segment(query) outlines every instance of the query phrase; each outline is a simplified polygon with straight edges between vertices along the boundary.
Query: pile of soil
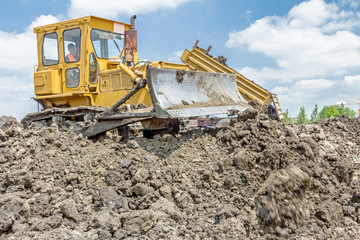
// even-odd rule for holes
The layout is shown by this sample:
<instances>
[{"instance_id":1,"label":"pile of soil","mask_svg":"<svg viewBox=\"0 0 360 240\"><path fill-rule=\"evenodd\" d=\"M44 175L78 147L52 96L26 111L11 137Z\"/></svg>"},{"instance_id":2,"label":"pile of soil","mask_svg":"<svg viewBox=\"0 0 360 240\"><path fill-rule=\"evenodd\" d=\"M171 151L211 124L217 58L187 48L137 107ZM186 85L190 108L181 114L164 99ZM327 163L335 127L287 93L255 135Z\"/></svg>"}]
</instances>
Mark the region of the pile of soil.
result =
<instances>
[{"instance_id":1,"label":"pile of soil","mask_svg":"<svg viewBox=\"0 0 360 240\"><path fill-rule=\"evenodd\" d=\"M26 130L12 117L0 117L0 239L202 239L356 239L360 234L360 133L359 129L360 119L351 119L343 116L311 125L287 125L270 119L265 115L254 116L240 117L229 126L205 130L196 129L174 136L170 135L156 136L152 139L137 137L122 139L115 134L108 133L96 142L60 128L56 125L44 127L35 124Z\"/></svg>"}]
</instances>

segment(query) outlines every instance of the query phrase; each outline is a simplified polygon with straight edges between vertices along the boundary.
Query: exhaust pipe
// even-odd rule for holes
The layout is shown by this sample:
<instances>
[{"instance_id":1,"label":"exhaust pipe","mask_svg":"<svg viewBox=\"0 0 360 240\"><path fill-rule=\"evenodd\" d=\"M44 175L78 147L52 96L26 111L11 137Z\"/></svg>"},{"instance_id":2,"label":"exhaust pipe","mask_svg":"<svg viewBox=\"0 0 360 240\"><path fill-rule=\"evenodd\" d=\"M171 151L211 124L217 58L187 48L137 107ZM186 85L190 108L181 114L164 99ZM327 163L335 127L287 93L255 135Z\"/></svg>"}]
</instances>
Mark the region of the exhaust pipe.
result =
<instances>
[{"instance_id":1,"label":"exhaust pipe","mask_svg":"<svg viewBox=\"0 0 360 240\"><path fill-rule=\"evenodd\" d=\"M135 23L136 15L133 15L131 18L131 25L130 30L126 30L125 32L124 47L125 54L124 55L125 59L124 60L126 64L124 65L129 66L130 66L136 62L138 62L137 51L137 32L135 29Z\"/></svg>"},{"instance_id":2,"label":"exhaust pipe","mask_svg":"<svg viewBox=\"0 0 360 240\"><path fill-rule=\"evenodd\" d=\"M135 23L136 15L133 15L131 18L131 28L129 29L134 30L135 30Z\"/></svg>"}]
</instances>

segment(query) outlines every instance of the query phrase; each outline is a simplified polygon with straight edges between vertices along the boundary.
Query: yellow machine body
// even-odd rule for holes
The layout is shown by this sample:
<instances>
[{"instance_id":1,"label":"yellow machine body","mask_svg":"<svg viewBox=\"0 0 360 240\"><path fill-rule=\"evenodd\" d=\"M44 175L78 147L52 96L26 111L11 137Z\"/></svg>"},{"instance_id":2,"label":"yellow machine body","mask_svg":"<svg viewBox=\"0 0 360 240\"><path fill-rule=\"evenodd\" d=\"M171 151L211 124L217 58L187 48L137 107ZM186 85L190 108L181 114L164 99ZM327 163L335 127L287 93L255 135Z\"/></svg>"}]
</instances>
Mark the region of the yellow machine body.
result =
<instances>
[{"instance_id":1,"label":"yellow machine body","mask_svg":"<svg viewBox=\"0 0 360 240\"><path fill-rule=\"evenodd\" d=\"M267 91L230 68L219 63L202 52L196 46L191 52L186 50L181 58L185 64L179 64L159 61L143 63L139 62L137 46L137 34L134 21L136 16L131 17L131 24L127 24L92 16L85 17L34 28L37 35L38 63L34 73L34 81L35 99L45 109L56 107L67 108L82 106L102 106L112 109L123 104L143 104L157 111L156 117L167 118L193 117L212 114L224 114L231 109L246 110L246 101L257 100L262 106L271 103L271 94ZM145 85L139 88L145 78ZM213 74L202 73L205 71Z\"/></svg>"},{"instance_id":2,"label":"yellow machine body","mask_svg":"<svg viewBox=\"0 0 360 240\"><path fill-rule=\"evenodd\" d=\"M37 36L38 64L34 73L34 88L36 97L33 98L42 105L44 109L56 107L99 106L110 107L119 99L126 95L133 87L135 83L131 77L135 73L145 75L146 68L135 70L141 66L127 66L124 72L124 64L120 64L124 61L125 53L128 49L123 49L124 45L121 39L124 39L124 32L130 30L131 25L123 23L92 16L85 17L34 28L34 32ZM148 106L152 105L148 89L144 88L137 93L125 103L131 104L135 104L143 103ZM172 68L179 69L186 69L186 66L181 64L173 64L162 62L152 62L151 66ZM77 48L78 60L72 61L67 59L68 49L68 44L74 44ZM116 45L110 37L115 35L119 37L117 45L118 49L117 55L113 56L109 54L110 48L110 44ZM128 54L131 58L132 65L136 65L138 61L137 49L133 49L132 54ZM74 71L76 76L73 80L70 75L74 75ZM98 40L95 36L98 31ZM136 36L132 40L136 41Z\"/></svg>"}]
</instances>

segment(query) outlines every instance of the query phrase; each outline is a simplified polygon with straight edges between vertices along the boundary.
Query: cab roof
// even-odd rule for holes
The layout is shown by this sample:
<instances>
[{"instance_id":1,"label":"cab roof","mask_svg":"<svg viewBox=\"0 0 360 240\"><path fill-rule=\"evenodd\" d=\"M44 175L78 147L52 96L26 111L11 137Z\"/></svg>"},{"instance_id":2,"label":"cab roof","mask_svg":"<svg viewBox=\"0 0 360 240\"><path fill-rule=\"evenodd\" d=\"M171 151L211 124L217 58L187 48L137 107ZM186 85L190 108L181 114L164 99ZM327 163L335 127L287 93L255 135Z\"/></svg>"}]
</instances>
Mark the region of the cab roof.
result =
<instances>
[{"instance_id":1,"label":"cab roof","mask_svg":"<svg viewBox=\"0 0 360 240\"><path fill-rule=\"evenodd\" d=\"M103 25L116 23L118 24L122 24L128 27L130 27L130 25L125 23L120 22L111 20L89 15L91 16L87 16L79 18L69 20L51 24L46 25L37 27L34 28L34 33L49 32L53 31L57 29L64 28L72 27L87 23L91 25L92 22L103 23L105 24Z\"/></svg>"}]
</instances>

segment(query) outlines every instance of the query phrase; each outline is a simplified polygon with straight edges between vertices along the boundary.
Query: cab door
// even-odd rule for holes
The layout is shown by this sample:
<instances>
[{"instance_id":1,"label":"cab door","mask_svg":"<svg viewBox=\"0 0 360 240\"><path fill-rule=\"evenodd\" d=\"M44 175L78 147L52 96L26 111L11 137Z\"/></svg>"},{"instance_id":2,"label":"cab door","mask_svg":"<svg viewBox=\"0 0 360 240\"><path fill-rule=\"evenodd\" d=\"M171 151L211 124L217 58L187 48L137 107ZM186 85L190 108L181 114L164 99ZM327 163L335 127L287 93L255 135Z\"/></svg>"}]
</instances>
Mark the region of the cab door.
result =
<instances>
[{"instance_id":1,"label":"cab door","mask_svg":"<svg viewBox=\"0 0 360 240\"><path fill-rule=\"evenodd\" d=\"M82 65L82 50L83 52L82 45L82 31L83 27L76 27L68 29L63 31L62 39L63 45L61 49L63 50L62 58L63 62L62 76L64 92L79 92L81 89L83 76Z\"/></svg>"},{"instance_id":2,"label":"cab door","mask_svg":"<svg viewBox=\"0 0 360 240\"><path fill-rule=\"evenodd\" d=\"M41 58L39 58L39 65L38 69L34 73L34 89L36 95L51 95L58 94L62 93L61 79L60 78L61 72L59 69L59 56L58 33L55 31L43 34L40 39L38 46L38 53Z\"/></svg>"}]
</instances>

